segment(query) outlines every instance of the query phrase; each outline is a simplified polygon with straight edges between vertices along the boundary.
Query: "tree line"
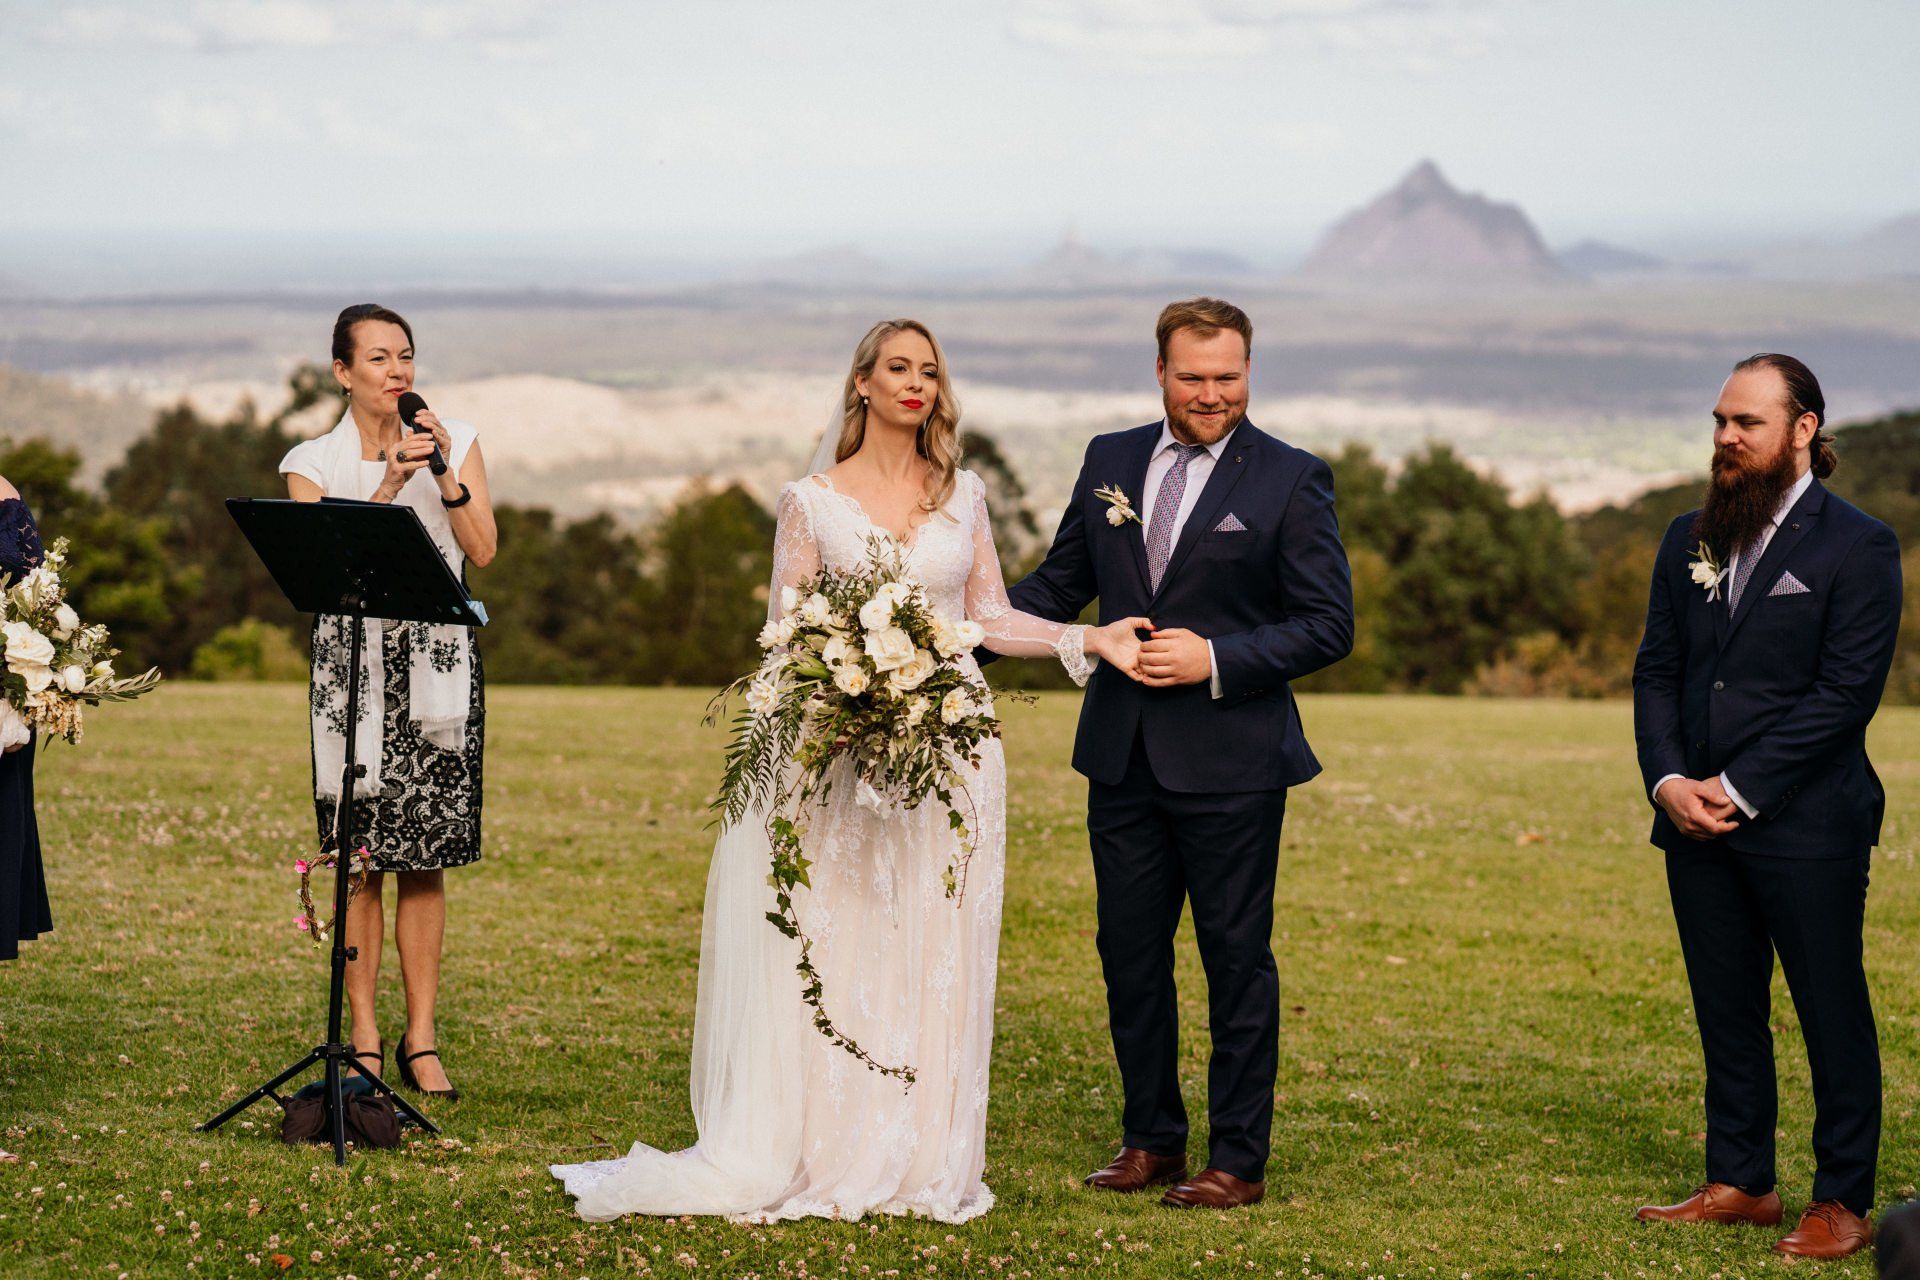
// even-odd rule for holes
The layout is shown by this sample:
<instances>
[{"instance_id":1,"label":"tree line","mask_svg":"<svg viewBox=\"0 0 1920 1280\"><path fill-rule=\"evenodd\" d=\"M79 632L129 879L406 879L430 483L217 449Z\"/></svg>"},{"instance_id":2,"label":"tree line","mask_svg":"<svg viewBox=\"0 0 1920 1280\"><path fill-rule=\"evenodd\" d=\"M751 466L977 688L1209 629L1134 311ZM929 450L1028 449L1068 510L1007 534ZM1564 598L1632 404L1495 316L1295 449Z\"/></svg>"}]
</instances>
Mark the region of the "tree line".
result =
<instances>
[{"instance_id":1,"label":"tree line","mask_svg":"<svg viewBox=\"0 0 1920 1280\"><path fill-rule=\"evenodd\" d=\"M1699 503L1700 483L1671 486L1626 504L1568 518L1543 496L1519 497L1438 442L1392 466L1357 445L1330 457L1354 582L1358 634L1352 656L1302 686L1323 691L1610 697L1628 691L1654 552L1668 521ZM265 419L246 405L225 421L209 421L184 404L163 411L96 488L79 482L79 455L38 440L0 443L0 468L32 505L46 538L70 538L69 586L87 618L111 625L129 668L155 663L171 674L220 679L303 679L307 623L288 606L223 509L227 496L284 494L276 464L296 440L286 423L331 391L325 370L304 367L293 376L287 407ZM764 617L774 520L765 506L741 486L695 481L650 528L628 529L604 514L567 520L542 507L498 506L499 556L484 570L469 570L471 587L493 618L480 640L490 679L510 683L720 685L757 660L754 638ZM1912 557L1920 555L1920 412L1840 429L1834 489L1893 525ZM1045 536L1023 486L990 437L967 435L966 463L984 477L1009 582L1044 554ZM1903 641L1920 628L1920 612L1909 606L1889 699L1920 702L1920 650ZM1033 686L1065 683L1049 663L996 663L993 678ZM1908 591L1920 590L1920 560L1908 563Z\"/></svg>"}]
</instances>

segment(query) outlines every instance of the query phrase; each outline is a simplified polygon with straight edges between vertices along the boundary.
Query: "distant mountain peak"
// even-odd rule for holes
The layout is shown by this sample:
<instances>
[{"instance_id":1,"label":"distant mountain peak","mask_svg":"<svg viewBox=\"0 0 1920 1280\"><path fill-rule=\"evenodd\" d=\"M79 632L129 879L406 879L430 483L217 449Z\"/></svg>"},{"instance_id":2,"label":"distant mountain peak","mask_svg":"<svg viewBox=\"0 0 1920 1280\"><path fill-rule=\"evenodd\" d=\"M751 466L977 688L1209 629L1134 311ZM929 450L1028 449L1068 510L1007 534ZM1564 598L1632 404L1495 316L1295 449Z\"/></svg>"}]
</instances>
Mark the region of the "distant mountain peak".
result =
<instances>
[{"instance_id":1,"label":"distant mountain peak","mask_svg":"<svg viewBox=\"0 0 1920 1280\"><path fill-rule=\"evenodd\" d=\"M1302 276L1323 281L1408 285L1476 285L1565 281L1569 275L1548 249L1527 215L1517 206L1458 190L1431 159L1423 159L1394 186L1364 207L1343 217L1325 234L1299 270Z\"/></svg>"}]
</instances>

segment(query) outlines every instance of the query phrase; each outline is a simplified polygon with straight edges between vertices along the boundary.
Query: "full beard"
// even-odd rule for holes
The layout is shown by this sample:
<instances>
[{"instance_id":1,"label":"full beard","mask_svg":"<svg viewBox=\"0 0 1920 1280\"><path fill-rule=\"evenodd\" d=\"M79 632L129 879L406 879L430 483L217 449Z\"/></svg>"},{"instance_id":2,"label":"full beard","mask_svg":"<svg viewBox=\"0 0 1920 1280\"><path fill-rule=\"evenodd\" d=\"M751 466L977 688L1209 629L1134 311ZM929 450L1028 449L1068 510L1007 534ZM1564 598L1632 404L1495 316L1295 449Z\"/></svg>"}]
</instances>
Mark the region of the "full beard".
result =
<instances>
[{"instance_id":1,"label":"full beard","mask_svg":"<svg viewBox=\"0 0 1920 1280\"><path fill-rule=\"evenodd\" d=\"M1758 463L1744 466L1723 449L1716 449L1705 502L1693 526L1693 536L1720 555L1723 560L1742 550L1772 524L1781 502L1798 479L1795 455L1789 436L1775 455Z\"/></svg>"},{"instance_id":2,"label":"full beard","mask_svg":"<svg viewBox=\"0 0 1920 1280\"><path fill-rule=\"evenodd\" d=\"M1185 438L1183 442L1210 445L1224 438L1233 431L1246 416L1245 405L1228 406L1218 419L1196 419L1184 410L1163 399L1163 404L1170 424L1176 435Z\"/></svg>"}]
</instances>

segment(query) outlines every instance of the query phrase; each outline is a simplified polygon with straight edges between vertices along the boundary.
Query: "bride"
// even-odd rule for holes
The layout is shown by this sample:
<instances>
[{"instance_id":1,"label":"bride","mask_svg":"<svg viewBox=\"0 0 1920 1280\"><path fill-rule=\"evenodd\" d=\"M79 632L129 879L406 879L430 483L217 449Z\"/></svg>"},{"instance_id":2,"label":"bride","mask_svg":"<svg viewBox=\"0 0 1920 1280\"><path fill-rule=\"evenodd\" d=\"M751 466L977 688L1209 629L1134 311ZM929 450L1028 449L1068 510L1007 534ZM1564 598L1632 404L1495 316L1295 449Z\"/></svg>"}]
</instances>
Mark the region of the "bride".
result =
<instances>
[{"instance_id":1,"label":"bride","mask_svg":"<svg viewBox=\"0 0 1920 1280\"><path fill-rule=\"evenodd\" d=\"M859 804L852 787L836 787L807 823L811 886L793 899L835 1024L882 1062L914 1064L918 1078L911 1087L867 1067L812 1028L795 969L798 945L770 925L769 847L761 814L722 830L713 853L706 894L690 1085L698 1142L686 1150L665 1153L638 1141L623 1159L551 1167L588 1221L630 1214L723 1214L760 1222L810 1216L856 1219L868 1213L914 1214L956 1224L988 1211L995 1199L982 1180L997 954L1005 870L1005 765L999 741L991 740L968 780L978 831L965 892L956 905L941 880L954 844L942 805L874 810ZM770 615L778 616L782 591L823 569L862 566L876 534L892 541L938 611L980 623L988 650L1002 655L1055 657L1083 685L1098 658L1137 676L1139 617L1099 627L1062 626L1013 610L1008 602L979 477L957 468L959 408L939 345L928 327L909 319L874 325L856 348L830 465L782 489L778 505Z\"/></svg>"}]
</instances>

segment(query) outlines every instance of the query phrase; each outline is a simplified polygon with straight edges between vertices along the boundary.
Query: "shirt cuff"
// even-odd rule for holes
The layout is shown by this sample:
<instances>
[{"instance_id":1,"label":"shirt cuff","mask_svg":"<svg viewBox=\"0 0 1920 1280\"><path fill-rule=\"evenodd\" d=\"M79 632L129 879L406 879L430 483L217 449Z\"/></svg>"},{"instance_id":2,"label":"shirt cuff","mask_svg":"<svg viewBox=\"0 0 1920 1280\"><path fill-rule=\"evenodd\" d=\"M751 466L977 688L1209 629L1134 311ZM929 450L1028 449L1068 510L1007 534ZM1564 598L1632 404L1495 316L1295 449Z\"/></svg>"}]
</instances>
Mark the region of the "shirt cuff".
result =
<instances>
[{"instance_id":1,"label":"shirt cuff","mask_svg":"<svg viewBox=\"0 0 1920 1280\"><path fill-rule=\"evenodd\" d=\"M1726 794L1745 815L1749 819L1757 819L1759 815L1758 811L1738 792L1727 775L1723 772L1719 776L1719 781Z\"/></svg>"},{"instance_id":2,"label":"shirt cuff","mask_svg":"<svg viewBox=\"0 0 1920 1280\"><path fill-rule=\"evenodd\" d=\"M1218 700L1224 696L1217 663L1215 659L1213 642L1208 639L1207 644L1210 671L1209 678L1210 693L1213 699Z\"/></svg>"},{"instance_id":3,"label":"shirt cuff","mask_svg":"<svg viewBox=\"0 0 1920 1280\"><path fill-rule=\"evenodd\" d=\"M1650 799L1658 808L1657 792L1667 781L1677 778L1684 778L1685 775L1677 773L1670 773L1661 777L1650 790Z\"/></svg>"}]
</instances>

